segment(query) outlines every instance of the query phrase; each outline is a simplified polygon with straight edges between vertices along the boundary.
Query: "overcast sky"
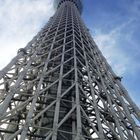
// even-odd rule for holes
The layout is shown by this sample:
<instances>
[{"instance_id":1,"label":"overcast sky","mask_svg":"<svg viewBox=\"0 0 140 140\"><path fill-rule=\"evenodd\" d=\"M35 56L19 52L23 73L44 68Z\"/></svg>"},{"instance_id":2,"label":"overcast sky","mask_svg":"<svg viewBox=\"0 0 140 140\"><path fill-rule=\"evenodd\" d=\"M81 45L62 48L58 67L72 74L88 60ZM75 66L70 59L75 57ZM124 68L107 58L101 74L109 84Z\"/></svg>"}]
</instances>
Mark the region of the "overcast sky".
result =
<instances>
[{"instance_id":1,"label":"overcast sky","mask_svg":"<svg viewBox=\"0 0 140 140\"><path fill-rule=\"evenodd\" d=\"M140 74L140 11L140 0L83 0L84 5L84 9L82 17L90 31L94 39L112 67L113 69L118 75L123 77L123 83L131 96L140 108ZM10 60L16 55L19 48L23 48L43 26L54 13L53 4L53 0L0 0L0 69L7 65Z\"/></svg>"}]
</instances>

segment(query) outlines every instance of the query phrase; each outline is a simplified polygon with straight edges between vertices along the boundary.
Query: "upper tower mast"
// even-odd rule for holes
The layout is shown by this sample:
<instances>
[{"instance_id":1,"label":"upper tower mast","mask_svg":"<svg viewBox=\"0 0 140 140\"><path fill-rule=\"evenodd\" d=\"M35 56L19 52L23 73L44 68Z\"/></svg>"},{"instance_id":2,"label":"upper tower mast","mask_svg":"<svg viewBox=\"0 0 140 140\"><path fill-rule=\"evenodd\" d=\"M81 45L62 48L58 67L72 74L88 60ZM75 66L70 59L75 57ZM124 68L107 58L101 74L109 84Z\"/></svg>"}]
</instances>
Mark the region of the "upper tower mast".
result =
<instances>
[{"instance_id":1,"label":"upper tower mast","mask_svg":"<svg viewBox=\"0 0 140 140\"><path fill-rule=\"evenodd\" d=\"M54 9L57 10L63 2L68 1L70 1L74 3L77 7L80 13L82 13L83 7L83 5L82 0L54 0Z\"/></svg>"}]
</instances>

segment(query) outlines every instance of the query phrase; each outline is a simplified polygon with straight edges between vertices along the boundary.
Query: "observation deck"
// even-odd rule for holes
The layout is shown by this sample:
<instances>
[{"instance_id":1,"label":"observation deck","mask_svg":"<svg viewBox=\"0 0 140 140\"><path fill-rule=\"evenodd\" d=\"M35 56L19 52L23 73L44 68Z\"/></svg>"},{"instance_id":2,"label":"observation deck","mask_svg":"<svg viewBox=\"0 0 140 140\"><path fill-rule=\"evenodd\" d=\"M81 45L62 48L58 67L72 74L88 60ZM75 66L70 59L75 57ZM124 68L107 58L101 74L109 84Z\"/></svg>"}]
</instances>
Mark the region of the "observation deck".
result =
<instances>
[{"instance_id":1,"label":"observation deck","mask_svg":"<svg viewBox=\"0 0 140 140\"><path fill-rule=\"evenodd\" d=\"M77 7L81 15L83 8L82 0L54 0L54 5L55 11L63 2L68 1L70 1L74 3L75 3L75 4Z\"/></svg>"}]
</instances>

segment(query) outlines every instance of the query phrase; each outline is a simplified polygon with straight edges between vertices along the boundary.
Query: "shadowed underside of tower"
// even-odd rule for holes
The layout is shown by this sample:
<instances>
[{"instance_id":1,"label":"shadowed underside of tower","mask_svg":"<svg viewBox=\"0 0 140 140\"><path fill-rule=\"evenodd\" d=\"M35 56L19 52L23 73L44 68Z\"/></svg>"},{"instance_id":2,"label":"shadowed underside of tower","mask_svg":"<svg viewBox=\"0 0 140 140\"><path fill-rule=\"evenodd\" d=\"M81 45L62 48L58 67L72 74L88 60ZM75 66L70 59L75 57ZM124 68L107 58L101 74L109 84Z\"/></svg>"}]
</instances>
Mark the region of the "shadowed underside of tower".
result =
<instances>
[{"instance_id":1,"label":"shadowed underside of tower","mask_svg":"<svg viewBox=\"0 0 140 140\"><path fill-rule=\"evenodd\" d=\"M17 56L0 72L0 140L140 140L140 128L136 122L140 122L140 113L139 109L131 99L126 91L120 82L121 78L115 75L91 37L80 16L82 9L82 5L80 0L56 0L55 6L57 10L54 16L50 18L48 24L29 42L25 48L19 49Z\"/></svg>"}]
</instances>

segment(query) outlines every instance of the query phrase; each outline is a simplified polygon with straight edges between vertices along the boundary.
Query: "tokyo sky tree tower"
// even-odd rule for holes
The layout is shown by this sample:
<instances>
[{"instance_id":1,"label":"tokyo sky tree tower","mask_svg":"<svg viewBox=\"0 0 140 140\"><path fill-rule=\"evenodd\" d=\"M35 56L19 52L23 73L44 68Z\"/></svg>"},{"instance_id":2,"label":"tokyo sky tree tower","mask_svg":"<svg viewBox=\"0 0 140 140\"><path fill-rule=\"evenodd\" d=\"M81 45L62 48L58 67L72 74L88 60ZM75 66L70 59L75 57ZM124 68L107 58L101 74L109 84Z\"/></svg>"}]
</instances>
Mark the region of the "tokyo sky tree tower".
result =
<instances>
[{"instance_id":1,"label":"tokyo sky tree tower","mask_svg":"<svg viewBox=\"0 0 140 140\"><path fill-rule=\"evenodd\" d=\"M82 12L82 4L81 0L55 0L54 3L56 9L56 13L54 15L40 32L29 42L25 48L19 49L17 56L2 70L0 72L0 140L140 140L140 128L139 124L140 118L140 110L131 99L121 83L121 78L115 75L111 68L93 40L82 20L80 15Z\"/></svg>"}]
</instances>

